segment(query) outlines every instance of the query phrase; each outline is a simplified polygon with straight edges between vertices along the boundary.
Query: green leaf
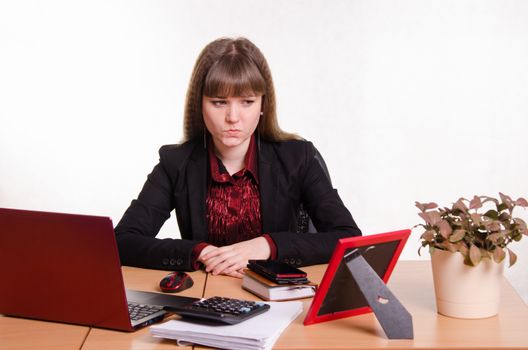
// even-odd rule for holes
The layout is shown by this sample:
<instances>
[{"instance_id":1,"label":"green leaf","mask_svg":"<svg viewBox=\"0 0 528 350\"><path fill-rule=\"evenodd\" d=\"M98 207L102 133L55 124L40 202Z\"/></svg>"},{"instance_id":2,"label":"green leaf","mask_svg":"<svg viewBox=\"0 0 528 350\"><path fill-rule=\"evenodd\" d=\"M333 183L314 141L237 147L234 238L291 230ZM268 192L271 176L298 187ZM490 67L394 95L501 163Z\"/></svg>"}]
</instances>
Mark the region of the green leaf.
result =
<instances>
[{"instance_id":1,"label":"green leaf","mask_svg":"<svg viewBox=\"0 0 528 350\"><path fill-rule=\"evenodd\" d=\"M504 203L508 209L512 209L513 205L512 203L512 199L508 196L500 192L499 191L499 195L501 199L502 203Z\"/></svg>"},{"instance_id":2,"label":"green leaf","mask_svg":"<svg viewBox=\"0 0 528 350\"><path fill-rule=\"evenodd\" d=\"M497 206L497 211L499 211L500 212L505 210L509 208L508 207L507 204L503 203L502 203L498 205Z\"/></svg>"},{"instance_id":3,"label":"green leaf","mask_svg":"<svg viewBox=\"0 0 528 350\"><path fill-rule=\"evenodd\" d=\"M462 240L466 234L466 231L462 229L458 229L454 231L454 233L450 236L449 237L449 241L453 243L454 243L458 242Z\"/></svg>"},{"instance_id":4,"label":"green leaf","mask_svg":"<svg viewBox=\"0 0 528 350\"><path fill-rule=\"evenodd\" d=\"M498 220L498 212L490 209L484 214L482 215L484 216L491 219L496 220Z\"/></svg>"},{"instance_id":5,"label":"green leaf","mask_svg":"<svg viewBox=\"0 0 528 350\"><path fill-rule=\"evenodd\" d=\"M479 248L472 244L471 245L469 251L469 258L473 266L477 266L481 259L481 253Z\"/></svg>"}]
</instances>

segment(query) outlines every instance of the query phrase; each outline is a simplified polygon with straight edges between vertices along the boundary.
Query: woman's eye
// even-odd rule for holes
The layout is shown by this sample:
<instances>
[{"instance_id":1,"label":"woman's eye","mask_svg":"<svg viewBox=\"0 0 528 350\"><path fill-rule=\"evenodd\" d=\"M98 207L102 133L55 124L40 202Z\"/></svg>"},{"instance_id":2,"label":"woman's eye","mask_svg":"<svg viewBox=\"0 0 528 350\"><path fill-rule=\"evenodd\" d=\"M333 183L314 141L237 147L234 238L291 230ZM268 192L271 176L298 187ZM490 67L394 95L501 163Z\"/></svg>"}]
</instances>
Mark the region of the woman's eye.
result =
<instances>
[{"instance_id":1,"label":"woman's eye","mask_svg":"<svg viewBox=\"0 0 528 350\"><path fill-rule=\"evenodd\" d=\"M222 100L213 100L212 103L214 106L222 106L226 104L226 102Z\"/></svg>"},{"instance_id":2,"label":"woman's eye","mask_svg":"<svg viewBox=\"0 0 528 350\"><path fill-rule=\"evenodd\" d=\"M256 101L254 100L244 100L243 103L247 105L250 105L254 103Z\"/></svg>"}]
</instances>

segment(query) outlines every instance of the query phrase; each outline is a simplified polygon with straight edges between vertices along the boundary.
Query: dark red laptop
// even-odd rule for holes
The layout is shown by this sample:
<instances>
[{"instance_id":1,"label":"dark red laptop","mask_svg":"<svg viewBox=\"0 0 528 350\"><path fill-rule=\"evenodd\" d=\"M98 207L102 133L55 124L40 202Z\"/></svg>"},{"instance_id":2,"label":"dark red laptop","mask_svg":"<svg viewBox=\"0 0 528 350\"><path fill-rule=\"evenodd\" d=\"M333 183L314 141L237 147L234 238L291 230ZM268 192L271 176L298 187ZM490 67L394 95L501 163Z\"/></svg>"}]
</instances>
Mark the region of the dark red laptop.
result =
<instances>
[{"instance_id":1,"label":"dark red laptop","mask_svg":"<svg viewBox=\"0 0 528 350\"><path fill-rule=\"evenodd\" d=\"M127 331L131 331L162 319L165 314L161 307L169 305L182 305L195 298L190 298L135 291L125 291L118 252L111 219L106 217L42 212L0 208L0 314L98 327ZM139 304L150 304L138 315L128 309L137 308Z\"/></svg>"}]
</instances>

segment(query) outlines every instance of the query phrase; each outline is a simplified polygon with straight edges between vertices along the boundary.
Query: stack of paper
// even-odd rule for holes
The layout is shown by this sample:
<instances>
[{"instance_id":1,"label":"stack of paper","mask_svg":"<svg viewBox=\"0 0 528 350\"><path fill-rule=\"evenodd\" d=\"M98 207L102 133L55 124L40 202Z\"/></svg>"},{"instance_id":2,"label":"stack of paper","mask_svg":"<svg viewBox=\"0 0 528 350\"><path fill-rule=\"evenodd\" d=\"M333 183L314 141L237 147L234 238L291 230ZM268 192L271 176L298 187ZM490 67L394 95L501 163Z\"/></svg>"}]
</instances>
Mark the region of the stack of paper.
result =
<instances>
[{"instance_id":1,"label":"stack of paper","mask_svg":"<svg viewBox=\"0 0 528 350\"><path fill-rule=\"evenodd\" d=\"M235 325L211 324L205 324L185 319L171 320L159 325L150 326L152 336L177 340L180 345L191 343L220 348L238 350L271 349L284 329L302 312L302 303L298 301L291 302L269 302L271 308L266 312Z\"/></svg>"}]
</instances>

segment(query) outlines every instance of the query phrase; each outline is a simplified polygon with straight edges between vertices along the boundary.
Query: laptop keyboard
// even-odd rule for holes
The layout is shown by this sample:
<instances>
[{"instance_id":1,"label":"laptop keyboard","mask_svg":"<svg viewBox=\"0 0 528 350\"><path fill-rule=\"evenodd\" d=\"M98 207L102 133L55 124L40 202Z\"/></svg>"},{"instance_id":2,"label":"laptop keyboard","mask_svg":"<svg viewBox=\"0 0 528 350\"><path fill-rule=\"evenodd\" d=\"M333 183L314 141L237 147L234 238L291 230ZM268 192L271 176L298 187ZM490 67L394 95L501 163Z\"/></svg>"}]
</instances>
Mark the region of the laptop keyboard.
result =
<instances>
[{"instance_id":1,"label":"laptop keyboard","mask_svg":"<svg viewBox=\"0 0 528 350\"><path fill-rule=\"evenodd\" d=\"M149 305L141 304L130 302L128 302L128 307L131 321L136 321L149 316L163 310L162 306Z\"/></svg>"}]
</instances>

